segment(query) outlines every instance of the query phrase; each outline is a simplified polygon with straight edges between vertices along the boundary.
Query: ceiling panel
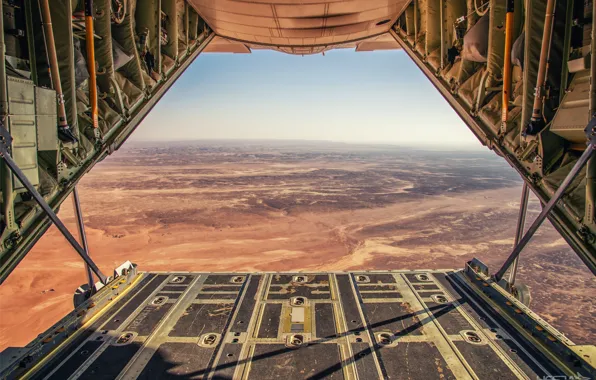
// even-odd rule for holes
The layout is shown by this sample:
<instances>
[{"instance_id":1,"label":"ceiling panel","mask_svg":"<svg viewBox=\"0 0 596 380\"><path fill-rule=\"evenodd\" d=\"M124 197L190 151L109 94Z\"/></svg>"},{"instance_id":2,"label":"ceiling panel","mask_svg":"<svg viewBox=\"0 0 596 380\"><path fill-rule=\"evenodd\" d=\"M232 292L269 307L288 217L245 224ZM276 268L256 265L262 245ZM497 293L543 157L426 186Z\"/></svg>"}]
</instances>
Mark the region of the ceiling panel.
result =
<instances>
[{"instance_id":1,"label":"ceiling panel","mask_svg":"<svg viewBox=\"0 0 596 380\"><path fill-rule=\"evenodd\" d=\"M316 52L333 48L333 44L349 42L359 42L370 37L374 38L386 33L410 1L408 0L243 0L239 1L223 0L189 0L201 16L219 36L244 43L246 47L252 44L263 44L279 50L283 47L310 48L318 49L283 49L283 51L294 51L301 55L305 51ZM381 43L374 46L383 46Z\"/></svg>"}]
</instances>

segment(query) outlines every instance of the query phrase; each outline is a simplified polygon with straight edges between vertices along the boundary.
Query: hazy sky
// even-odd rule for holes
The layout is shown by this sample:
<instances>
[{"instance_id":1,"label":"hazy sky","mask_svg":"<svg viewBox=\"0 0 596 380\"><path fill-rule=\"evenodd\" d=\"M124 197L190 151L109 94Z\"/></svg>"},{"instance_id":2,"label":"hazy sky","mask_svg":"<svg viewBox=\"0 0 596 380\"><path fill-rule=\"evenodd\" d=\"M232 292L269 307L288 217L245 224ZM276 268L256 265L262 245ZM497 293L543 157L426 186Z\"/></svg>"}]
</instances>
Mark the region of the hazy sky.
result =
<instances>
[{"instance_id":1,"label":"hazy sky","mask_svg":"<svg viewBox=\"0 0 596 380\"><path fill-rule=\"evenodd\" d=\"M324 55L296 56L270 51L255 51L251 54L202 54L195 61L152 111L132 136L133 140L255 139L297 139L351 142L376 142L415 145L456 146L480 147L478 141L423 74L402 51L358 53L351 50L333 50Z\"/></svg>"}]
</instances>

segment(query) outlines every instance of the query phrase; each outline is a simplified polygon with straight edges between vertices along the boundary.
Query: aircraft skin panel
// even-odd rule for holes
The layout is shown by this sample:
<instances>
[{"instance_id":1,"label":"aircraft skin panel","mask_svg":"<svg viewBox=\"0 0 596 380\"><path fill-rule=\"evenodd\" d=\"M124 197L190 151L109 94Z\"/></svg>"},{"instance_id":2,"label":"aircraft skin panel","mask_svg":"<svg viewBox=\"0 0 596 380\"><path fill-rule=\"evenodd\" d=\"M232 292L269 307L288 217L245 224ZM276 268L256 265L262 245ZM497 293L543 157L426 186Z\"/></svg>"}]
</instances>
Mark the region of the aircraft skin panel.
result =
<instances>
[{"instance_id":1,"label":"aircraft skin panel","mask_svg":"<svg viewBox=\"0 0 596 380\"><path fill-rule=\"evenodd\" d=\"M529 181L526 178L531 176L526 167L512 154L505 148L500 145L497 138L480 122L472 116L466 108L465 104L452 95L448 87L432 73L424 63L409 46L405 45L402 39L393 33L391 33L397 41L403 44L404 49L413 59L462 119L482 144L485 145L507 161L522 177L529 185L542 204L546 204L551 196L544 189L534 183ZM593 246L587 245L585 240L577 233L578 229L583 230L583 226L575 221L581 218L575 218L571 219L565 210L555 209L548 217L552 224L579 256L592 272L596 271L595 260L596 254Z\"/></svg>"},{"instance_id":2,"label":"aircraft skin panel","mask_svg":"<svg viewBox=\"0 0 596 380\"><path fill-rule=\"evenodd\" d=\"M129 288L89 318L93 323L71 336L68 342L50 352L39 366L31 362L19 367L19 360L1 374L24 375L34 379L121 378L153 379L171 376L229 378L309 378L370 379L385 378L494 379L497 373L500 379L542 378L546 376L564 376L563 370L484 301L462 271L424 271L308 273L131 273L127 279ZM589 375L586 368L576 367L578 374ZM28 346L32 349L39 343L35 341Z\"/></svg>"},{"instance_id":3,"label":"aircraft skin panel","mask_svg":"<svg viewBox=\"0 0 596 380\"><path fill-rule=\"evenodd\" d=\"M206 22L219 36L245 44L266 45L274 49L293 53L279 48L322 46L327 50L334 47L340 42L356 42L386 34L401 12L402 13L409 0L391 0L315 1L303 2L285 1L266 1L260 2L234 1L190 0L191 4ZM319 53L319 50L314 50L307 54Z\"/></svg>"},{"instance_id":4,"label":"aircraft skin panel","mask_svg":"<svg viewBox=\"0 0 596 380\"><path fill-rule=\"evenodd\" d=\"M425 48L425 39L429 35L423 30L418 30L418 40L412 36L417 31L407 23L406 12L390 33L414 62L425 74L482 143L502 157L517 170L543 204L547 203L586 146L587 137L580 143L574 138L584 134L585 125L573 127L576 135L568 141L563 138L569 134L568 130L551 132L550 123L556 113L559 99L574 96L575 103L587 104L587 91L580 95L571 86L568 94L556 92L550 98L550 102L544 102L543 121L544 128L536 133L526 133L530 120L533 96L529 96L528 92L534 93L536 75L540 60L531 58L539 56L541 49L526 45L526 57L520 67L512 64L514 72L512 79L514 90L506 123L501 122L503 50L504 34L488 28L486 62L472 62L461 53L449 62L448 49L455 49L463 42L455 36L446 37L456 41L436 47L432 52ZM552 223L592 272L596 274L596 253L593 236L595 229L593 212L585 211L593 209L594 193L589 190L593 185L593 179L586 180L585 167L548 217ZM565 44L562 40L570 35L573 28L570 23L565 24L565 17L584 12L583 8L575 11L559 4L559 19L554 20L553 51L558 50L555 54L564 55ZM527 14L525 22L532 25L532 29L517 27L514 40L525 34L525 39L540 37L535 35L544 23L545 3L532 6L533 14ZM571 69L571 63L585 58L571 59L564 61L569 63L570 70L560 64L550 70L546 80L550 83L573 81L574 75L585 75L586 70ZM505 13L491 2L490 24L498 28L504 21ZM588 111L587 106L583 108L566 107L560 111L572 115ZM590 45L584 40L567 41L578 45ZM465 21L460 24L463 30L468 27ZM591 24L584 26L584 33L591 28ZM426 12L421 4L418 12Z\"/></svg>"},{"instance_id":5,"label":"aircraft skin panel","mask_svg":"<svg viewBox=\"0 0 596 380\"><path fill-rule=\"evenodd\" d=\"M481 22L472 2L462 0L450 2L406 1L379 2L357 1L346 2L318 1L303 2L283 1L269 2L197 1L172 3L153 0L128 0L124 11L111 21L96 17L97 61L105 77L97 78L100 92L98 128L90 128L88 80L72 72L85 64L85 51L75 42L84 36L81 16L71 17L68 12L80 15L80 8L51 8L58 56L64 63L60 67L67 119L74 135L79 141L75 144L58 141L52 127L54 114L45 112L41 106L52 96L52 90L31 92L33 88L51 88L39 9L34 3L20 9L7 5L7 14L15 13L19 28L29 31L30 51L10 48L5 54L10 82L22 87L7 86L8 90L35 93L37 132L46 139L39 144L37 157L30 153L20 153L19 159L38 166L39 176L29 170L28 178L39 187L50 206L56 209L69 193L79 178L97 162L120 146L181 72L200 51L248 53L253 49L274 49L291 54L316 54L332 48L355 48L357 52L402 47L446 99L481 142L504 158L518 171L545 205L562 182L585 146L580 140L584 129L572 120L586 120L589 101L585 83L590 76L587 59L590 46L591 22L578 27L571 20L591 16L589 5L558 3L553 24L551 53L563 61L551 63L547 73L540 129L526 133L532 114L546 3L514 1L511 91L507 123L501 122L503 85L505 5L493 0L485 13L489 23ZM590 171L582 170L548 218L591 270L596 273L596 194L593 171L593 164ZM48 220L28 201L25 189L9 185L4 174L3 209L4 228L0 235L0 282L4 279L48 226ZM202 18L201 7L251 18L256 29L266 27L265 18L286 19L304 23L303 17L312 17L310 26L282 29L266 37L247 30L226 35L224 27L211 33L210 20ZM367 20L368 13L391 8L391 22L383 24L380 33L350 28ZM321 44L320 36L313 32L323 20L326 28L346 28L340 33L324 32L325 38L333 38L329 44ZM482 54L466 46L467 35L486 50ZM96 1L94 7L99 16L108 3ZM291 40L301 33L300 44L293 46ZM72 44L65 36L76 36ZM72 32L59 25L71 25ZM155 16L159 7L161 20Z\"/></svg>"},{"instance_id":6,"label":"aircraft skin panel","mask_svg":"<svg viewBox=\"0 0 596 380\"><path fill-rule=\"evenodd\" d=\"M141 70L141 56L130 54L128 62L118 70L114 70L109 85L114 93L105 100L100 99L99 129L91 128L89 116L85 115L88 109L84 107L79 111L77 123L70 126L78 140L77 144L59 142L56 134L56 115L47 115L54 118L52 122L36 125L38 135L50 135L54 132L54 148L41 148L34 157L36 162L43 163L39 168L47 181L40 184L38 188L52 209L57 210L62 202L66 199L80 178L90 170L98 162L118 149L175 81L213 39L215 35L206 25L196 22L197 31L193 39L188 38L187 52L181 52L176 65L155 80ZM26 206L28 198L21 198L25 189L14 189L12 204L7 209L4 201L4 222L1 235L2 245L0 253L0 284L11 273L35 243L49 227L51 222L44 214L38 212L38 206ZM105 32L110 34L123 50L122 54L127 54L126 45L135 50L135 44L127 45L125 38L135 38L128 28L124 19L123 23ZM77 93L81 104L89 101L83 91L86 81L77 89L74 82L69 82ZM12 217L18 220L11 226L5 222L8 214L6 210L10 210ZM38 77L37 81L43 82L42 72L34 73ZM32 101L37 104L47 100L37 97ZM35 87L31 81L24 81L24 86ZM53 91L47 91L54 100L57 94ZM121 102L124 96L128 96L129 103ZM143 90L139 89L137 79L141 81ZM51 130L41 130L42 127Z\"/></svg>"}]
</instances>

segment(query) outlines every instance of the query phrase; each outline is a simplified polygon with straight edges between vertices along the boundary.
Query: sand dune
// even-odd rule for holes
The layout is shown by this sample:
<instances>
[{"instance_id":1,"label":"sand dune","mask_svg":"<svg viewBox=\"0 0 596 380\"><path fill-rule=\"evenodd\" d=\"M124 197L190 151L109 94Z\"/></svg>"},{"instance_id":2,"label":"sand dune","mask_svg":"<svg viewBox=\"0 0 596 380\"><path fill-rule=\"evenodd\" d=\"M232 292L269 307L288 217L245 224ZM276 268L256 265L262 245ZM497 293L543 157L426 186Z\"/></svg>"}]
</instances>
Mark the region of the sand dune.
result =
<instances>
[{"instance_id":1,"label":"sand dune","mask_svg":"<svg viewBox=\"0 0 596 380\"><path fill-rule=\"evenodd\" d=\"M375 269L459 268L470 258L479 257L495 269L511 249L521 185L516 173L499 159L483 153L443 153L381 148L301 146L215 146L211 144L198 144L182 148L178 146L131 146L109 158L85 177L79 186L91 254L105 273L127 260L137 263L141 270L204 271L277 271ZM24 345L71 310L73 291L85 281L82 262L53 227L0 288L0 347ZM595 342L596 282L551 226L545 225L523 253L519 278L531 287L534 309L578 343ZM71 204L67 202L61 207L60 216L72 231L76 231ZM538 203L532 200L528 221L537 215Z\"/></svg>"}]
</instances>

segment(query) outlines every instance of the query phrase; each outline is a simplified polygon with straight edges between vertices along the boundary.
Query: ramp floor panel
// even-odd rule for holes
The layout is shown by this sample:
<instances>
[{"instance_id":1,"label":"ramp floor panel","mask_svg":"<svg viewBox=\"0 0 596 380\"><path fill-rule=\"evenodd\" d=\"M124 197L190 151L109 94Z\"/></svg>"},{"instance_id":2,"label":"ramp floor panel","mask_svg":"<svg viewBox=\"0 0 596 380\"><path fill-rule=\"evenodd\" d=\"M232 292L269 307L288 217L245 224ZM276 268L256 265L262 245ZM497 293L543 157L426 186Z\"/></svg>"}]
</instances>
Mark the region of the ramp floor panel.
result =
<instances>
[{"instance_id":1,"label":"ramp floor panel","mask_svg":"<svg viewBox=\"0 0 596 380\"><path fill-rule=\"evenodd\" d=\"M171 273L142 273L125 295L115 299L69 343L61 346L30 375L38 379L186 378L191 379L319 379L323 378L340 379L490 379L539 378L562 374L548 359L478 297L459 272L398 272L246 274Z\"/></svg>"}]
</instances>

